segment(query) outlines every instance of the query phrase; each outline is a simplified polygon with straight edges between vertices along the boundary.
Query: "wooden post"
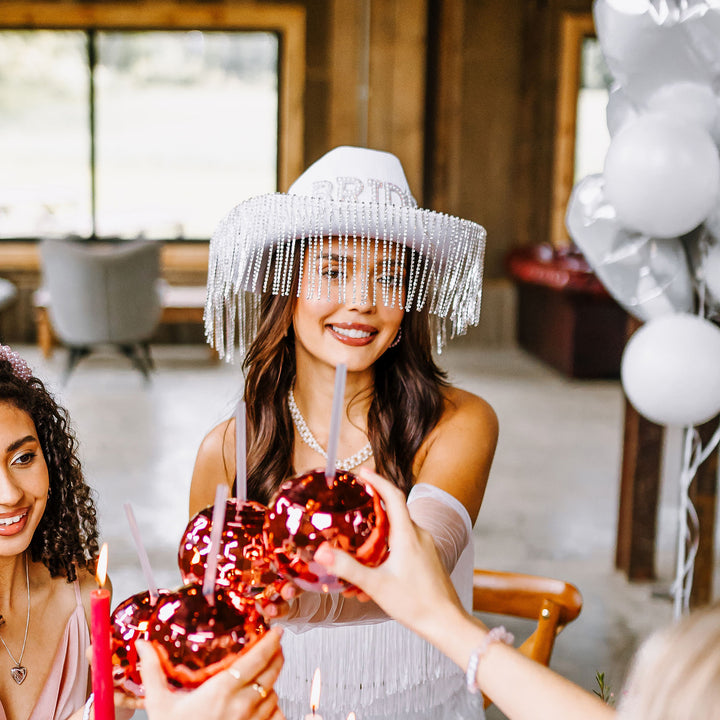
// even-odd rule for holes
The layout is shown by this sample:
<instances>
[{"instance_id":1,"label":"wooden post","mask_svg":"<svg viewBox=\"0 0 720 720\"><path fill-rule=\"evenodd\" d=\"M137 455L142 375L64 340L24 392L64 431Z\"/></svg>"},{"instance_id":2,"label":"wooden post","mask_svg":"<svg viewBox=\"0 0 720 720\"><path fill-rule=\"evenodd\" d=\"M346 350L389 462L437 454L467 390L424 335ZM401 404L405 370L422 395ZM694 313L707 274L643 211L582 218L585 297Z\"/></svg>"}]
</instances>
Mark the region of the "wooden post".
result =
<instances>
[{"instance_id":1,"label":"wooden post","mask_svg":"<svg viewBox=\"0 0 720 720\"><path fill-rule=\"evenodd\" d=\"M713 599L713 581L715 550L714 551L718 474L718 453L716 449L699 468L690 490L690 496L699 517L699 545L695 563L693 582L689 605L693 608L709 604ZM698 428L703 447L709 441L717 428L720 416L718 416Z\"/></svg>"},{"instance_id":2,"label":"wooden post","mask_svg":"<svg viewBox=\"0 0 720 720\"><path fill-rule=\"evenodd\" d=\"M653 423L641 416L626 399L625 403L624 434L616 545L616 567L624 571L630 580L651 580L655 578L655 558L658 503L664 430L662 426ZM632 316L628 316L626 336L628 340L643 323Z\"/></svg>"},{"instance_id":3,"label":"wooden post","mask_svg":"<svg viewBox=\"0 0 720 720\"><path fill-rule=\"evenodd\" d=\"M624 571L630 580L651 580L655 578L655 553L661 458L664 432L662 427L642 418L626 399L625 404L625 422L616 550L616 567Z\"/></svg>"}]
</instances>

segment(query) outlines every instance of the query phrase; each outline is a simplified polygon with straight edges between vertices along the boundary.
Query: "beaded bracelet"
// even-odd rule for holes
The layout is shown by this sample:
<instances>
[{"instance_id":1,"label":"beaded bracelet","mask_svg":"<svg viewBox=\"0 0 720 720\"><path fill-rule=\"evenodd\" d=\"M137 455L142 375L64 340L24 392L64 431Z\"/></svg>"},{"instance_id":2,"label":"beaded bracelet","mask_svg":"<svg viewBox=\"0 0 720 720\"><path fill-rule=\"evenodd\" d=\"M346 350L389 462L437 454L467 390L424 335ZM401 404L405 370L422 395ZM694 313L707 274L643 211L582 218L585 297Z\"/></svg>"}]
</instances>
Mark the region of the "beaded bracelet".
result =
<instances>
[{"instance_id":1,"label":"beaded bracelet","mask_svg":"<svg viewBox=\"0 0 720 720\"><path fill-rule=\"evenodd\" d=\"M83 711L82 720L90 720L90 715L94 700L94 693L91 693L88 698L84 706Z\"/></svg>"},{"instance_id":2,"label":"beaded bracelet","mask_svg":"<svg viewBox=\"0 0 720 720\"><path fill-rule=\"evenodd\" d=\"M490 645L497 642L501 642L510 645L514 642L514 638L513 634L509 632L502 626L498 626L489 631L479 646L472 652L470 656L466 673L466 683L468 691L473 694L478 693L480 689L478 685L476 676L480 660L487 651Z\"/></svg>"}]
</instances>

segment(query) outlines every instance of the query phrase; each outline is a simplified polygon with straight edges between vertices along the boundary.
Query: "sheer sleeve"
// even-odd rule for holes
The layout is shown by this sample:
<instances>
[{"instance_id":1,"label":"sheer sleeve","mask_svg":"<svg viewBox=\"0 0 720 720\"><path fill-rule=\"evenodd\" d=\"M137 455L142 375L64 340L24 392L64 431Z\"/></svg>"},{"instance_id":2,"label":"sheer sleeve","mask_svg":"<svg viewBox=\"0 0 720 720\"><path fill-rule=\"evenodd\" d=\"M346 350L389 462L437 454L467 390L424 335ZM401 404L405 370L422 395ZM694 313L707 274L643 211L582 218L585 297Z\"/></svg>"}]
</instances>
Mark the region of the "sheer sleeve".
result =
<instances>
[{"instance_id":1,"label":"sheer sleeve","mask_svg":"<svg viewBox=\"0 0 720 720\"><path fill-rule=\"evenodd\" d=\"M431 534L441 560L448 574L452 573L458 560L470 541L472 533L472 525L468 511L460 501L449 493L436 486L426 483L418 483L412 488L407 501L409 512L414 522Z\"/></svg>"},{"instance_id":2,"label":"sheer sleeve","mask_svg":"<svg viewBox=\"0 0 720 720\"><path fill-rule=\"evenodd\" d=\"M467 510L454 496L435 486L425 483L418 483L412 489L407 500L409 512L415 523L431 533L442 562L447 572L451 573L471 538L472 526ZM297 633L319 625L370 623L381 622L389 618L374 602L360 602L354 598L346 598L341 595L306 592L290 601L290 609L285 619L286 624Z\"/></svg>"}]
</instances>

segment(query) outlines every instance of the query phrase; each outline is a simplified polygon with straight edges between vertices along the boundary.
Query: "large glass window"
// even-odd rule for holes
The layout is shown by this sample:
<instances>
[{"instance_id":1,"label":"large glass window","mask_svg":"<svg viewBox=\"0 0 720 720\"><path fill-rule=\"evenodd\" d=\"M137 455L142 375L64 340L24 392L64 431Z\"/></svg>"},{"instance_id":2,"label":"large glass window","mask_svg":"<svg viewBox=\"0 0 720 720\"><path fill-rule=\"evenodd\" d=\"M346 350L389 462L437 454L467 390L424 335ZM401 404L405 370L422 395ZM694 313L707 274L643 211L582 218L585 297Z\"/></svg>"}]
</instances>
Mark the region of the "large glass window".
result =
<instances>
[{"instance_id":1,"label":"large glass window","mask_svg":"<svg viewBox=\"0 0 720 720\"><path fill-rule=\"evenodd\" d=\"M612 79L603 57L599 41L594 37L586 37L582 40L579 84L577 100L574 164L574 183L587 175L602 172L606 155L610 140L606 119L606 110L609 94L609 89Z\"/></svg>"},{"instance_id":2,"label":"large glass window","mask_svg":"<svg viewBox=\"0 0 720 720\"><path fill-rule=\"evenodd\" d=\"M38 236L53 232L86 235L92 233L91 210L91 179L88 100L90 87L85 35L81 32L19 31L0 31L0 237Z\"/></svg>"},{"instance_id":3,"label":"large glass window","mask_svg":"<svg viewBox=\"0 0 720 720\"><path fill-rule=\"evenodd\" d=\"M75 234L85 237L144 237L164 239L208 239L222 214L249 195L277 190L279 41L276 33L260 31L108 31L4 30L0 36L0 238L29 238L57 234Z\"/></svg>"}]
</instances>

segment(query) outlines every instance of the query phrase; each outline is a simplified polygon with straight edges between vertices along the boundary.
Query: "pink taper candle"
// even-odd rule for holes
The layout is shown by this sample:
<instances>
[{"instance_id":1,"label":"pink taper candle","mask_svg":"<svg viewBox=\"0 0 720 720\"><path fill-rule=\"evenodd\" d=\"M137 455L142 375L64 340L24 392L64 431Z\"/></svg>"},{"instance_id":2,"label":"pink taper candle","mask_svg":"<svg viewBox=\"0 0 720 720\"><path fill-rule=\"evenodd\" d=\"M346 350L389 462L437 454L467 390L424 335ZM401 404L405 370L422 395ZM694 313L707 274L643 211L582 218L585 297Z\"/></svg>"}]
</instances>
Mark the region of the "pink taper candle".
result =
<instances>
[{"instance_id":1,"label":"pink taper candle","mask_svg":"<svg viewBox=\"0 0 720 720\"><path fill-rule=\"evenodd\" d=\"M98 561L96 577L100 589L91 591L91 629L92 651L92 688L94 696L93 708L95 720L115 720L115 710L114 706L111 659L110 600L110 592L103 587L106 579L107 563L107 544L103 544Z\"/></svg>"}]
</instances>

